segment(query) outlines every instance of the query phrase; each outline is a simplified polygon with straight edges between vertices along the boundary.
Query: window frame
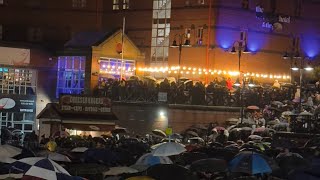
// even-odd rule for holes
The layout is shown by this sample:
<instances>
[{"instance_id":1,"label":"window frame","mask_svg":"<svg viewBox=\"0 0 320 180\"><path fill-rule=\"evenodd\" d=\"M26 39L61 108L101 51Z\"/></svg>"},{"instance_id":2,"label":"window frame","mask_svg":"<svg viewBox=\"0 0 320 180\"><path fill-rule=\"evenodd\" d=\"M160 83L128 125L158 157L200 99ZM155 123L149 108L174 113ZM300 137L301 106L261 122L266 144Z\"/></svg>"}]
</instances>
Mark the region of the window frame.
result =
<instances>
[{"instance_id":1,"label":"window frame","mask_svg":"<svg viewBox=\"0 0 320 180\"><path fill-rule=\"evenodd\" d=\"M85 61L86 57L84 56L60 56L59 58L58 56L57 71L57 80L56 95L57 99L61 94L80 94L83 92L85 83ZM76 67L74 66L79 65Z\"/></svg>"}]
</instances>

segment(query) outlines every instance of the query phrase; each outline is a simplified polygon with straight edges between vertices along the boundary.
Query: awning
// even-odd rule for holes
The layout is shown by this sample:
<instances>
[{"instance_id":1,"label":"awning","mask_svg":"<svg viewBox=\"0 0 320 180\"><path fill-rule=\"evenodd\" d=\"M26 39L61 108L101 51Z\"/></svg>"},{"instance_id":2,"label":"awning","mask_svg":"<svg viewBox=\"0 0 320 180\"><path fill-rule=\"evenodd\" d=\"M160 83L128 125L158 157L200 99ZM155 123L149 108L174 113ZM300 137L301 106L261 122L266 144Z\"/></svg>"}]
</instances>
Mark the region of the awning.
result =
<instances>
[{"instance_id":1,"label":"awning","mask_svg":"<svg viewBox=\"0 0 320 180\"><path fill-rule=\"evenodd\" d=\"M115 123L113 122L108 122L96 121L92 122L76 121L63 121L62 124L64 128L76 130L87 131L110 131L115 128Z\"/></svg>"}]
</instances>

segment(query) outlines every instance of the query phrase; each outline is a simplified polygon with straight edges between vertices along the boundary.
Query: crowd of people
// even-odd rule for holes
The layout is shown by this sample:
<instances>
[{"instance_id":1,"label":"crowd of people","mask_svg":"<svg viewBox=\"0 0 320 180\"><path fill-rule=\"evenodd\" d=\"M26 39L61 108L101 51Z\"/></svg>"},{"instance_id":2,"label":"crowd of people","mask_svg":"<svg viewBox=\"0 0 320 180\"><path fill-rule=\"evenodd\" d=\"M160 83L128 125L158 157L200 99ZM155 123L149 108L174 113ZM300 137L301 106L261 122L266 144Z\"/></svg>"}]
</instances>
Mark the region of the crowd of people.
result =
<instances>
[{"instance_id":1,"label":"crowd of people","mask_svg":"<svg viewBox=\"0 0 320 180\"><path fill-rule=\"evenodd\" d=\"M249 86L249 83L246 83L245 87L236 87L230 78L226 79L225 78L219 79L217 78L213 81L207 84L200 81L193 81L186 78L181 78L177 81L173 78L166 78L160 81L148 76L144 77L133 76L127 80L101 79L94 94L99 95L109 96L113 101L150 102L159 102L158 96L160 92L166 93L167 97L166 102L173 104L211 105L214 106L242 106L256 105L260 107L263 107L273 101L278 101L282 102L286 100L290 101L296 98L300 98L300 89L296 84L280 84L277 80L272 84L257 84L254 86ZM310 100L320 102L320 97L317 88L302 88L302 99L305 101L312 102Z\"/></svg>"}]
</instances>

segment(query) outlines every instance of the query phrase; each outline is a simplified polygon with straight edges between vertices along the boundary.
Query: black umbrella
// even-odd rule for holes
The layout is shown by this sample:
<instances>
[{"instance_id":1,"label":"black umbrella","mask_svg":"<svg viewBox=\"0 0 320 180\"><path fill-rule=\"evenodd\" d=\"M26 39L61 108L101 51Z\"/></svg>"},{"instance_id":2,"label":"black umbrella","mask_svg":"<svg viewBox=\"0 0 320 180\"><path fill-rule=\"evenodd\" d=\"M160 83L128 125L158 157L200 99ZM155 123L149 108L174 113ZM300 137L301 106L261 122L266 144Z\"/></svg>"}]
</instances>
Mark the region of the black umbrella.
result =
<instances>
[{"instance_id":1,"label":"black umbrella","mask_svg":"<svg viewBox=\"0 0 320 180\"><path fill-rule=\"evenodd\" d=\"M149 167L146 171L146 175L158 180L177 180L181 179L186 180L190 180L194 179L192 175L189 170L181 166L172 164L159 164Z\"/></svg>"},{"instance_id":2,"label":"black umbrella","mask_svg":"<svg viewBox=\"0 0 320 180\"><path fill-rule=\"evenodd\" d=\"M190 167L190 171L195 172L225 172L227 169L227 163L225 160L219 159L211 158L209 159L204 159L193 162Z\"/></svg>"},{"instance_id":3,"label":"black umbrella","mask_svg":"<svg viewBox=\"0 0 320 180\"><path fill-rule=\"evenodd\" d=\"M307 168L310 167L310 164L306 159L302 158L301 157L294 154L293 154L289 156L279 156L276 158L276 162L277 160L279 166L282 171L283 175L286 177L290 171L297 169Z\"/></svg>"},{"instance_id":4,"label":"black umbrella","mask_svg":"<svg viewBox=\"0 0 320 180\"><path fill-rule=\"evenodd\" d=\"M192 131L188 131L185 133L194 137L199 137L199 136L196 132Z\"/></svg>"},{"instance_id":5,"label":"black umbrella","mask_svg":"<svg viewBox=\"0 0 320 180\"><path fill-rule=\"evenodd\" d=\"M184 152L186 153L182 153L178 159L179 160L181 164L186 165L193 163L195 161L202 159L207 159L208 157L208 155L204 153L196 152Z\"/></svg>"}]
</instances>

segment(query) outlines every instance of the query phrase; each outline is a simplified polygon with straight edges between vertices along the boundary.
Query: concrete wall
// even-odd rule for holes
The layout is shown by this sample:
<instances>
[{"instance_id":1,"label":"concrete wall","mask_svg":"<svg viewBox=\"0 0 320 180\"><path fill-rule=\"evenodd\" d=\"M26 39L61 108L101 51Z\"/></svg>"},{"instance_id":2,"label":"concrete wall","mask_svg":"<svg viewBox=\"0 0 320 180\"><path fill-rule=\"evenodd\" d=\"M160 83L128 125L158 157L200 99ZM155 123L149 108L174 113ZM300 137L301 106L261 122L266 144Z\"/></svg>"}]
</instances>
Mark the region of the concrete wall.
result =
<instances>
[{"instance_id":1,"label":"concrete wall","mask_svg":"<svg viewBox=\"0 0 320 180\"><path fill-rule=\"evenodd\" d=\"M226 120L230 118L236 118L240 116L238 108L218 107L199 106L179 105L173 105L165 106L161 105L143 104L126 104L113 104L113 110L116 115L119 119L116 123L117 125L128 128L132 132L144 134L145 133L150 133L154 129L159 129L164 130L168 127L172 127L174 132L181 132L185 130L189 127L196 124L200 124L207 125L212 122L216 122L220 124L220 125L224 125Z\"/></svg>"}]
</instances>

